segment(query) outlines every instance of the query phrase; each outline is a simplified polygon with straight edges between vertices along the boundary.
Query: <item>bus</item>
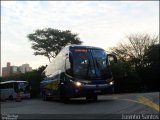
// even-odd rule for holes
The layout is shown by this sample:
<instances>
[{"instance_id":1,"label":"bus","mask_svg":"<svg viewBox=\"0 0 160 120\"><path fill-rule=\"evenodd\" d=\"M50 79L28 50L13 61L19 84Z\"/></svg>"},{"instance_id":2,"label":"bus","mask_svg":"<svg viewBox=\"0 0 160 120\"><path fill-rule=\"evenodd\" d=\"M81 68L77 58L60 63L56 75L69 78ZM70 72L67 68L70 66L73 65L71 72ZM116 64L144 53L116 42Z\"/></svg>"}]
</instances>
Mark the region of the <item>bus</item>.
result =
<instances>
[{"instance_id":1,"label":"bus","mask_svg":"<svg viewBox=\"0 0 160 120\"><path fill-rule=\"evenodd\" d=\"M97 47L80 45L68 45L62 49L59 53L53 60L46 68L42 73L45 77L43 78L45 79L40 82L41 93L43 100L49 100L53 98L57 98L64 101L71 99L69 98L81 97L85 97L87 101L89 99L97 101L98 97L96 96L106 94L112 94L114 91L114 85L113 76L110 68L109 55L116 63L117 59L114 54L107 54L105 50L101 48Z\"/></svg>"},{"instance_id":2,"label":"bus","mask_svg":"<svg viewBox=\"0 0 160 120\"><path fill-rule=\"evenodd\" d=\"M3 98L12 100L16 99L17 94L21 93L20 94L20 97L23 98L30 98L30 90L31 88L28 82L26 81L21 81L9 80L11 81L0 82L0 89L1 99L5 99Z\"/></svg>"}]
</instances>

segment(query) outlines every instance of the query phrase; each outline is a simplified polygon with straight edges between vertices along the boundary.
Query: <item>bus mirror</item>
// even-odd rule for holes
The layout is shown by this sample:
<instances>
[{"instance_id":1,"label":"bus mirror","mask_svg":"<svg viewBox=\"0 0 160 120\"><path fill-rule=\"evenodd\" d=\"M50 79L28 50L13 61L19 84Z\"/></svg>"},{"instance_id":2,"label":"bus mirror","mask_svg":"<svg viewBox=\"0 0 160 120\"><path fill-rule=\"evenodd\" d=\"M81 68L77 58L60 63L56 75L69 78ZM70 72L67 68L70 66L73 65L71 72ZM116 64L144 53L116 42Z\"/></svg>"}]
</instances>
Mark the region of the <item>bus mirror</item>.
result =
<instances>
[{"instance_id":1,"label":"bus mirror","mask_svg":"<svg viewBox=\"0 0 160 120\"><path fill-rule=\"evenodd\" d=\"M117 59L116 55L112 53L113 54L108 54L108 58L111 58L109 57L113 58L114 62L117 63Z\"/></svg>"}]
</instances>

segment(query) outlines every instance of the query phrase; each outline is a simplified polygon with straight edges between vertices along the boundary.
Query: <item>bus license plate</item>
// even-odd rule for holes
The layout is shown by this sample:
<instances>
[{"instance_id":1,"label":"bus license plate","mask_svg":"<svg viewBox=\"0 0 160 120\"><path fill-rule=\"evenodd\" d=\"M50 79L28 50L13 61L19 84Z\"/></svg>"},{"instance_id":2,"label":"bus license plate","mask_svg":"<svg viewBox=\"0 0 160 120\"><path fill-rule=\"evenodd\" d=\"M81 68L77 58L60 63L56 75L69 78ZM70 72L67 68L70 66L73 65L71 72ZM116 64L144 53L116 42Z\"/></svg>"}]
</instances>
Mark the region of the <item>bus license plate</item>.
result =
<instances>
[{"instance_id":1,"label":"bus license plate","mask_svg":"<svg viewBox=\"0 0 160 120\"><path fill-rule=\"evenodd\" d=\"M95 90L94 93L101 93L101 90Z\"/></svg>"}]
</instances>

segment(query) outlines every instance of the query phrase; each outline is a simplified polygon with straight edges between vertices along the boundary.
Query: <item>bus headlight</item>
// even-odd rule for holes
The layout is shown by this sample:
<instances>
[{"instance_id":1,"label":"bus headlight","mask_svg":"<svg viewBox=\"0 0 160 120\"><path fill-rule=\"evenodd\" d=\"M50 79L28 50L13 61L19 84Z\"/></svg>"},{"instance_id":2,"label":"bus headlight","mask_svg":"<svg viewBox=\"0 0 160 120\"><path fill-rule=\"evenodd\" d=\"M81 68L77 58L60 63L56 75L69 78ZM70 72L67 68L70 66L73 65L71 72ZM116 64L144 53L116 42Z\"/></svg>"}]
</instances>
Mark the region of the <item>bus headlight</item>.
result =
<instances>
[{"instance_id":1,"label":"bus headlight","mask_svg":"<svg viewBox=\"0 0 160 120\"><path fill-rule=\"evenodd\" d=\"M108 85L113 85L115 83L112 81L108 83L110 84Z\"/></svg>"},{"instance_id":2,"label":"bus headlight","mask_svg":"<svg viewBox=\"0 0 160 120\"><path fill-rule=\"evenodd\" d=\"M83 84L77 81L76 83L75 81L75 85L78 87L79 87Z\"/></svg>"}]
</instances>

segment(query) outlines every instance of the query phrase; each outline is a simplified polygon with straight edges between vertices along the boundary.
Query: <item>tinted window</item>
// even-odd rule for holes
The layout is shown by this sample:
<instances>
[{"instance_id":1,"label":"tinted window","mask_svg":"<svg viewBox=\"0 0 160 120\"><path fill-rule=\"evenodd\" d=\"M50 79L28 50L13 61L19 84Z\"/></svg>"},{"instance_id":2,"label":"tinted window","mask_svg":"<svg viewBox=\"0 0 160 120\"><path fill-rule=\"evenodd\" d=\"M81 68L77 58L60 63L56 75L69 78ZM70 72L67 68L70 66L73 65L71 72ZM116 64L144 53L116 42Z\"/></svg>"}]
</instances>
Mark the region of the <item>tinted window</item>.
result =
<instances>
[{"instance_id":1,"label":"tinted window","mask_svg":"<svg viewBox=\"0 0 160 120\"><path fill-rule=\"evenodd\" d=\"M18 92L19 88L18 87L18 83L16 81L14 84L14 88L15 92Z\"/></svg>"},{"instance_id":2,"label":"tinted window","mask_svg":"<svg viewBox=\"0 0 160 120\"><path fill-rule=\"evenodd\" d=\"M96 68L96 73L97 77L100 77L104 79L111 77L112 77L112 75L108 62L107 53L106 55L105 51L101 50L92 50L92 56L93 56Z\"/></svg>"},{"instance_id":3,"label":"tinted window","mask_svg":"<svg viewBox=\"0 0 160 120\"><path fill-rule=\"evenodd\" d=\"M74 49L72 50L73 56L73 73L74 77L76 77L84 79L107 79L113 76L112 75L112 74L109 67L107 55L104 50L98 49Z\"/></svg>"},{"instance_id":4,"label":"tinted window","mask_svg":"<svg viewBox=\"0 0 160 120\"><path fill-rule=\"evenodd\" d=\"M1 84L1 89L4 89L13 88L13 83L3 83L5 84Z\"/></svg>"}]
</instances>

